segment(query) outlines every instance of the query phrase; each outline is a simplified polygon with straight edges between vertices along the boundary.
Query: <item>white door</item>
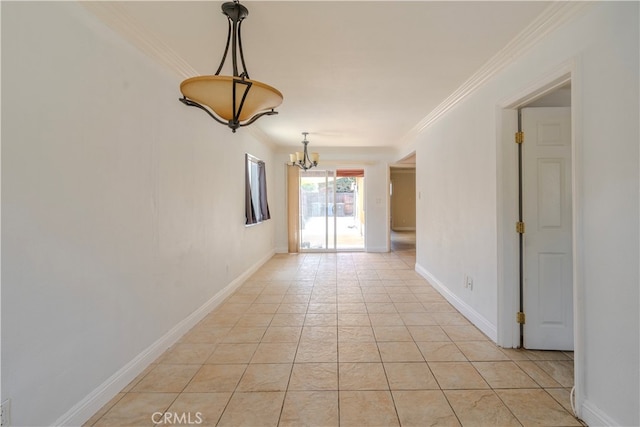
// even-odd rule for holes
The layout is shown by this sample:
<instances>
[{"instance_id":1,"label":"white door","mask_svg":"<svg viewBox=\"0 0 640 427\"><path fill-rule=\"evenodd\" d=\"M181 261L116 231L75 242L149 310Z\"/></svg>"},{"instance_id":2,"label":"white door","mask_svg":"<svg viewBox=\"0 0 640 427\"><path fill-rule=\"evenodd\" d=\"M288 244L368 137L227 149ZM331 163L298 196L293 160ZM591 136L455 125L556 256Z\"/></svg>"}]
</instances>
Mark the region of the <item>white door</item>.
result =
<instances>
[{"instance_id":1,"label":"white door","mask_svg":"<svg viewBox=\"0 0 640 427\"><path fill-rule=\"evenodd\" d=\"M525 224L524 243L524 311L526 318L524 329L524 347L529 349L552 350L573 350L573 289L572 266L572 211L571 150L571 108L526 108L522 110L522 129L524 133L523 154L523 220Z\"/></svg>"}]
</instances>

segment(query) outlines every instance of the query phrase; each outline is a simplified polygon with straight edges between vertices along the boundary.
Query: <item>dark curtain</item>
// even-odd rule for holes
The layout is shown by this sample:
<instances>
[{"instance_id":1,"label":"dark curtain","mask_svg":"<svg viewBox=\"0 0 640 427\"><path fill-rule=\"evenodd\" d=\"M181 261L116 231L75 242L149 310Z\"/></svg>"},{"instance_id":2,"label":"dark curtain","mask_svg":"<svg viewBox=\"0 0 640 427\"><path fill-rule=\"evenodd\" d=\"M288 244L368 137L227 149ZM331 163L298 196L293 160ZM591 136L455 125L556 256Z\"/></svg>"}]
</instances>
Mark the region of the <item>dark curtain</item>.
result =
<instances>
[{"instance_id":1,"label":"dark curtain","mask_svg":"<svg viewBox=\"0 0 640 427\"><path fill-rule=\"evenodd\" d=\"M267 184L265 164L263 161L258 162L259 188L259 196L260 210L262 215L261 220L266 220L270 219L270 214L267 197Z\"/></svg>"},{"instance_id":2,"label":"dark curtain","mask_svg":"<svg viewBox=\"0 0 640 427\"><path fill-rule=\"evenodd\" d=\"M245 155L245 208L246 224L254 224L258 222L255 213L255 209L253 203L251 192L250 181L250 174L249 159L248 155Z\"/></svg>"}]
</instances>

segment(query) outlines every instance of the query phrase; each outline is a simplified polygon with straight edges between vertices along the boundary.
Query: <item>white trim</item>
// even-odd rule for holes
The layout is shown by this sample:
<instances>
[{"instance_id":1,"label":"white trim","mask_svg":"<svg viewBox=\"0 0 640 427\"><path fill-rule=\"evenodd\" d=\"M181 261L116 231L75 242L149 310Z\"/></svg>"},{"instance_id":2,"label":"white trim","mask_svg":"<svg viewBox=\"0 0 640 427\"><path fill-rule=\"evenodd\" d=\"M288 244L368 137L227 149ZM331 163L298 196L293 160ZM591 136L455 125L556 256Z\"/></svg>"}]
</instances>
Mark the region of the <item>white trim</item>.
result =
<instances>
[{"instance_id":1,"label":"white trim","mask_svg":"<svg viewBox=\"0 0 640 427\"><path fill-rule=\"evenodd\" d=\"M618 426L622 425L622 424L614 420L605 413L600 410L599 408L589 401L585 400L579 408L582 415L580 418L589 426Z\"/></svg>"},{"instance_id":2,"label":"white trim","mask_svg":"<svg viewBox=\"0 0 640 427\"><path fill-rule=\"evenodd\" d=\"M455 91L433 110L406 134L398 143L398 147L403 147L429 126L467 97L478 89L488 80L513 63L515 59L521 56L546 36L582 11L588 3L584 2L554 2L502 49L487 62Z\"/></svg>"},{"instance_id":3,"label":"white trim","mask_svg":"<svg viewBox=\"0 0 640 427\"><path fill-rule=\"evenodd\" d=\"M497 331L496 326L452 292L432 274L416 262L415 271L423 277L442 295L464 316L470 321L492 340L495 342L497 341Z\"/></svg>"},{"instance_id":4,"label":"white trim","mask_svg":"<svg viewBox=\"0 0 640 427\"><path fill-rule=\"evenodd\" d=\"M71 426L82 425L140 374L155 360L174 344L187 332L208 314L219 305L274 255L275 251L270 251L268 254L235 279L186 318L182 320L150 346L139 354L89 394L52 424L56 426Z\"/></svg>"},{"instance_id":5,"label":"white trim","mask_svg":"<svg viewBox=\"0 0 640 427\"><path fill-rule=\"evenodd\" d=\"M506 154L510 152L514 142L504 134L510 124L506 122L506 111L521 107L560 86L571 81L572 175L572 211L573 283L574 341L574 374L575 396L577 416L581 418L586 398L584 391L585 375L585 346L583 308L584 283L583 279L584 257L582 251L583 229L581 196L582 192L582 122L581 57L577 56L561 64L532 82L515 94L499 103L498 107L504 114L496 116L503 121L499 124L497 149L498 155L498 228L498 328L500 339L499 345L508 346L510 337L514 347L519 345L519 331L511 320L514 313L518 311L518 291L514 297L506 287L508 283L518 282L510 266L517 265L517 253L512 250L507 234L513 231L513 222L509 222L507 207L504 204L502 191L506 191L509 180L515 179L507 164ZM517 236L512 232L513 240Z\"/></svg>"}]
</instances>

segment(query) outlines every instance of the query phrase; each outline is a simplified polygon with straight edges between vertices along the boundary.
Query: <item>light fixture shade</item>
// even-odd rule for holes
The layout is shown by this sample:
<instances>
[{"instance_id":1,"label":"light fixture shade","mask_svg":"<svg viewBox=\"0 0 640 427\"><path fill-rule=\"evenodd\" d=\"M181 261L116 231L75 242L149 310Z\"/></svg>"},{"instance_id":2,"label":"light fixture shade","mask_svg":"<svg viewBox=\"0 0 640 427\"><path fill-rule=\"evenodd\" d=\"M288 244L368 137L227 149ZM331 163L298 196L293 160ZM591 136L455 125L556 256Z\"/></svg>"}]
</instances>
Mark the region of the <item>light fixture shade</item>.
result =
<instances>
[{"instance_id":1,"label":"light fixture shade","mask_svg":"<svg viewBox=\"0 0 640 427\"><path fill-rule=\"evenodd\" d=\"M206 75L185 79L179 87L183 95L190 99L208 107L220 117L228 121L233 120L234 109L233 104L233 91L234 81L236 81L236 111L238 110L244 94L249 89L238 119L241 123L248 120L257 114L275 108L283 102L283 94L273 87L258 81L230 76Z\"/></svg>"}]
</instances>

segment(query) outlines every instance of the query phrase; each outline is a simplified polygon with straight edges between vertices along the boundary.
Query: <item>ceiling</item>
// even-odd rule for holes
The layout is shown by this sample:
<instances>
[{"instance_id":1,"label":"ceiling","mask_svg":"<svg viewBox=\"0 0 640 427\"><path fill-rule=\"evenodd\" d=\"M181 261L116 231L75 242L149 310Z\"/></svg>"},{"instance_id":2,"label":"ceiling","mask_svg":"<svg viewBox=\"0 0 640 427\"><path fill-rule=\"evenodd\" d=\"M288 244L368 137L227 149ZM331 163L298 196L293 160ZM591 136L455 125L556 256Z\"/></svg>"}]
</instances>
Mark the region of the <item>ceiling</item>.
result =
<instances>
[{"instance_id":1,"label":"ceiling","mask_svg":"<svg viewBox=\"0 0 640 427\"><path fill-rule=\"evenodd\" d=\"M274 86L284 94L284 102L277 110L280 114L261 118L251 126L251 132L279 145L299 147L303 131L309 132L309 141L317 147L387 147L396 145L545 10L551 3L540 1L253 1L243 2L250 12L242 26L242 39L247 67L251 78ZM173 69L176 76L176 101L180 95L178 83L189 76L215 73L223 52L227 31L227 21L220 9L221 1L141 1L137 2L91 2L84 4L106 23L132 42ZM211 120L211 126L221 126L194 108L193 114L202 114L202 120Z\"/></svg>"}]
</instances>

